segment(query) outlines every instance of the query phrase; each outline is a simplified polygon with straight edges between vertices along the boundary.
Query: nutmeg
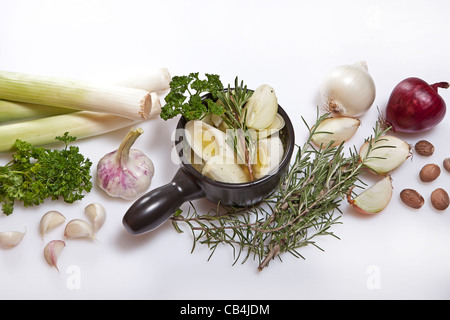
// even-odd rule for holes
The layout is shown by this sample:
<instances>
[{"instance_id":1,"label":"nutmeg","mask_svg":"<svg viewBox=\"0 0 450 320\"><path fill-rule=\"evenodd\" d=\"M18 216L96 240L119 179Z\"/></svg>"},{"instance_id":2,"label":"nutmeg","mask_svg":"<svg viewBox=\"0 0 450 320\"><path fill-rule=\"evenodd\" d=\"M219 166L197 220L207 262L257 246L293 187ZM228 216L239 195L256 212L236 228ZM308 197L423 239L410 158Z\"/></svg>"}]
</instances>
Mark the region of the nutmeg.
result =
<instances>
[{"instance_id":1,"label":"nutmeg","mask_svg":"<svg viewBox=\"0 0 450 320\"><path fill-rule=\"evenodd\" d=\"M415 145L415 150L419 155L426 156L431 156L434 152L434 146L429 141L423 140L419 140Z\"/></svg>"},{"instance_id":2,"label":"nutmeg","mask_svg":"<svg viewBox=\"0 0 450 320\"><path fill-rule=\"evenodd\" d=\"M410 189L405 189L400 192L400 198L404 204L405 203L408 206L412 208L418 209L422 207L424 203L424 199L421 194L419 194L416 190Z\"/></svg>"},{"instance_id":3,"label":"nutmeg","mask_svg":"<svg viewBox=\"0 0 450 320\"><path fill-rule=\"evenodd\" d=\"M443 163L443 167L444 167L446 171L450 172L450 158L445 158L447 159L444 159Z\"/></svg>"},{"instance_id":4,"label":"nutmeg","mask_svg":"<svg viewBox=\"0 0 450 320\"><path fill-rule=\"evenodd\" d=\"M443 189L442 188L438 188L431 193L431 195L430 199L432 204L435 209L440 210L444 210L448 208L450 201L448 193Z\"/></svg>"},{"instance_id":5,"label":"nutmeg","mask_svg":"<svg viewBox=\"0 0 450 320\"><path fill-rule=\"evenodd\" d=\"M435 164L426 164L421 170L419 174L421 181L425 182L429 182L433 181L440 175L441 171L439 166Z\"/></svg>"}]
</instances>

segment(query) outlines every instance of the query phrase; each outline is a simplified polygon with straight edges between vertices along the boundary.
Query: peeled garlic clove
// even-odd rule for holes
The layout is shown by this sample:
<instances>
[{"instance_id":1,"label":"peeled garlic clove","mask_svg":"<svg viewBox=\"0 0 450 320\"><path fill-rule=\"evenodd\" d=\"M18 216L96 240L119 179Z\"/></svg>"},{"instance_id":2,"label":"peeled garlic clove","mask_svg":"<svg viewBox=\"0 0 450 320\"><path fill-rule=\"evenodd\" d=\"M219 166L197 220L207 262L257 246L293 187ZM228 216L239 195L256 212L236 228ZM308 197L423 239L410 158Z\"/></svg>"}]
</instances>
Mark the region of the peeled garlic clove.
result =
<instances>
[{"instance_id":1,"label":"peeled garlic clove","mask_svg":"<svg viewBox=\"0 0 450 320\"><path fill-rule=\"evenodd\" d=\"M192 149L197 156L206 161L217 155L226 155L230 148L226 145L226 134L220 130L200 120L191 120L185 124L185 133L186 139Z\"/></svg>"},{"instance_id":2,"label":"peeled garlic clove","mask_svg":"<svg viewBox=\"0 0 450 320\"><path fill-rule=\"evenodd\" d=\"M276 95L274 89L268 85L265 84L258 87L247 102L244 108L244 112L246 112L246 124L249 128L258 130L267 128L271 125L275 118L277 114L278 110L278 103Z\"/></svg>"},{"instance_id":3,"label":"peeled garlic clove","mask_svg":"<svg viewBox=\"0 0 450 320\"><path fill-rule=\"evenodd\" d=\"M5 232L0 232L0 248L5 249L9 249L13 248L19 244L22 240L25 234L17 231L9 231Z\"/></svg>"},{"instance_id":4,"label":"peeled garlic clove","mask_svg":"<svg viewBox=\"0 0 450 320\"><path fill-rule=\"evenodd\" d=\"M74 219L67 223L66 228L65 226L64 236L67 238L88 238L95 239L93 229L86 221L79 219Z\"/></svg>"},{"instance_id":5,"label":"peeled garlic clove","mask_svg":"<svg viewBox=\"0 0 450 320\"><path fill-rule=\"evenodd\" d=\"M60 212L56 211L48 211L50 212L45 213L41 219L40 224L40 232L42 239L49 232L58 226L64 223L66 219L65 218Z\"/></svg>"},{"instance_id":6,"label":"peeled garlic clove","mask_svg":"<svg viewBox=\"0 0 450 320\"><path fill-rule=\"evenodd\" d=\"M51 241L45 246L44 251L44 257L45 259L49 265L55 268L59 271L58 267L57 266L57 260L62 250L66 245L64 241L60 240L55 240Z\"/></svg>"},{"instance_id":7,"label":"peeled garlic clove","mask_svg":"<svg viewBox=\"0 0 450 320\"><path fill-rule=\"evenodd\" d=\"M254 174L257 179L262 177L268 174L278 166L281 161L283 157L284 150L283 145L281 139L277 136L273 137L259 140L258 142L257 159L257 163L253 167Z\"/></svg>"},{"instance_id":8,"label":"peeled garlic clove","mask_svg":"<svg viewBox=\"0 0 450 320\"><path fill-rule=\"evenodd\" d=\"M104 208L101 204L96 203L92 203L85 208L85 213L91 222L93 226L93 230L94 234L102 227L105 221L106 217L106 212Z\"/></svg>"},{"instance_id":9,"label":"peeled garlic clove","mask_svg":"<svg viewBox=\"0 0 450 320\"><path fill-rule=\"evenodd\" d=\"M285 126L285 122L283 117L279 114L277 112L277 114L274 120L270 126L265 129L258 130L258 139L263 139L274 134L278 132Z\"/></svg>"},{"instance_id":10,"label":"peeled garlic clove","mask_svg":"<svg viewBox=\"0 0 450 320\"><path fill-rule=\"evenodd\" d=\"M214 157L207 161L202 170L202 174L214 180L222 182L231 183L244 183L249 181L247 174L243 167L235 163L233 158L227 158L219 155Z\"/></svg>"},{"instance_id":11,"label":"peeled garlic clove","mask_svg":"<svg viewBox=\"0 0 450 320\"><path fill-rule=\"evenodd\" d=\"M392 196L393 191L392 180L389 175L384 178L357 196L352 200L350 196L350 191L347 198L348 202L360 212L366 214L374 214L379 212L383 210L388 204Z\"/></svg>"},{"instance_id":12,"label":"peeled garlic clove","mask_svg":"<svg viewBox=\"0 0 450 320\"><path fill-rule=\"evenodd\" d=\"M321 146L325 147L331 144L332 147L337 146L344 142L349 140L355 134L358 129L360 125L360 120L350 117L340 116L342 117L333 117L325 119L321 121L317 128L312 128L316 131L312 136L312 141L315 145L319 147Z\"/></svg>"},{"instance_id":13,"label":"peeled garlic clove","mask_svg":"<svg viewBox=\"0 0 450 320\"><path fill-rule=\"evenodd\" d=\"M373 143L371 150L368 155L369 145L369 141L365 142L360 149L359 154L361 159L366 167L370 169L375 173L384 175L392 171L402 164L410 155L411 145L396 137L387 135L382 137L377 141Z\"/></svg>"}]
</instances>

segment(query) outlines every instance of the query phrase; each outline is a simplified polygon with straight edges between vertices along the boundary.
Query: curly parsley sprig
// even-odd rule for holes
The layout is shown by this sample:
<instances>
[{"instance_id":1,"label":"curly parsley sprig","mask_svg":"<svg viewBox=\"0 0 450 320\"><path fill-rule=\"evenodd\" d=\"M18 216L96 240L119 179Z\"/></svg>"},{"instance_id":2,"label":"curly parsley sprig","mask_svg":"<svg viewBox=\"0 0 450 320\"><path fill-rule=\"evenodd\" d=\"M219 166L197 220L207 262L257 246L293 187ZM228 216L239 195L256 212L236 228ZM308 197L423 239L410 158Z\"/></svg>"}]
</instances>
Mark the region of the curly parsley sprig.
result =
<instances>
[{"instance_id":1,"label":"curly parsley sprig","mask_svg":"<svg viewBox=\"0 0 450 320\"><path fill-rule=\"evenodd\" d=\"M218 75L210 74L205 74L207 80L201 80L199 77L199 72L195 73L191 73L186 76L174 76L171 81L170 86L170 91L165 98L166 103L161 109L161 119L168 120L180 114L184 116L187 120L200 119L204 116L209 113L221 115L224 111L222 106L218 105L215 101L217 100L217 94L219 91L223 91L223 86ZM202 96L207 93L211 93L213 99L205 99L206 105L202 102Z\"/></svg>"},{"instance_id":2,"label":"curly parsley sprig","mask_svg":"<svg viewBox=\"0 0 450 320\"><path fill-rule=\"evenodd\" d=\"M91 179L90 169L93 163L81 154L78 147L74 146L68 146L69 143L75 141L76 137L69 136L67 131L63 136L56 137L56 139L65 143L65 148L61 150L54 150L41 147L34 147L28 142L17 139L14 145L16 151L13 155L13 160L4 166L0 167L0 203L2 203L2 210L4 214L9 215L13 213L15 201L21 201L25 207L42 204L47 197L55 200L62 197L65 202L72 203L77 200L81 200L84 196L83 192L90 192L93 186Z\"/></svg>"}]
</instances>

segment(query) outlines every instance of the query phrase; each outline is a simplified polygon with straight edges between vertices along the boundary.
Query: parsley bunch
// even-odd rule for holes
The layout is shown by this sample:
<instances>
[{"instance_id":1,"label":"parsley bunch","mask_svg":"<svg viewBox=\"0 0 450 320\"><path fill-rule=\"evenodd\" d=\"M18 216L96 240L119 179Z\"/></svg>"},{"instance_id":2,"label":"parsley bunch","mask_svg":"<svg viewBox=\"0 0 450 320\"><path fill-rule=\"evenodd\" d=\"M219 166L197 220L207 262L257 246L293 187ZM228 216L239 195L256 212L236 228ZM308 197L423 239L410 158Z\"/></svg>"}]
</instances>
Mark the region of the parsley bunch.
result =
<instances>
[{"instance_id":1,"label":"parsley bunch","mask_svg":"<svg viewBox=\"0 0 450 320\"><path fill-rule=\"evenodd\" d=\"M42 147L33 147L30 143L17 139L14 146L17 150L13 156L13 160L3 167L0 166L0 203L2 203L2 210L4 214L9 215L13 213L14 205L15 200L21 201L25 207L42 204L47 197L55 200L61 197L68 203L72 203L83 198L83 191L90 192L93 186L91 179L90 170L92 162L79 153L79 148L74 146L68 146L69 143L75 141L76 137L69 136L67 131L63 136L56 137L56 139L65 143L65 148L61 150L56 150L46 149Z\"/></svg>"},{"instance_id":2,"label":"parsley bunch","mask_svg":"<svg viewBox=\"0 0 450 320\"><path fill-rule=\"evenodd\" d=\"M180 114L184 116L187 120L200 119L210 113L219 115L223 114L224 110L222 106L216 103L218 91L223 91L224 88L218 75L210 74L205 74L206 80L199 79L199 73L191 73L187 76L174 76L171 81L170 86L170 91L165 98L166 103L161 109L161 119L168 120ZM211 93L213 99L205 99L206 105L202 102L202 96L207 93ZM186 92L190 98L187 100Z\"/></svg>"}]
</instances>

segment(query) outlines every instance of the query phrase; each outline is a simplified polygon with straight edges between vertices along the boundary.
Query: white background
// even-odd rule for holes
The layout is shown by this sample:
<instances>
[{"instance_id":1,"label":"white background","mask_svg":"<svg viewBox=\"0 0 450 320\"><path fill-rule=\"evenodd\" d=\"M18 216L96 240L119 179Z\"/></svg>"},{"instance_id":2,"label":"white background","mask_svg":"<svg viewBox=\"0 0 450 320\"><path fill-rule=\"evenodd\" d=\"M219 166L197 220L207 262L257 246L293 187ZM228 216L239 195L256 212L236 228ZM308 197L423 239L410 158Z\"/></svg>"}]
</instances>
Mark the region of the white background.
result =
<instances>
[{"instance_id":1,"label":"white background","mask_svg":"<svg viewBox=\"0 0 450 320\"><path fill-rule=\"evenodd\" d=\"M302 144L307 133L300 116L311 122L315 120L316 106L321 104L319 88L327 72L336 66L365 60L377 86L377 97L371 110L361 118L362 126L348 144L359 147L371 133L378 114L377 107L383 110L394 86L406 77L417 76L431 83L450 80L448 31L450 27L450 1L345 1L230 0L226 1L50 0L0 0L0 69L20 72L55 75L87 79L117 72L167 67L173 76L195 72L220 74L224 84L232 83L237 75L252 89L266 82L275 88L280 104L289 114L295 127L297 144ZM429 195L434 188L443 187L450 191L450 174L445 172L432 184L421 183L418 178L419 169L427 162L441 163L450 154L448 142L450 120L448 116L439 126L427 133L400 136L412 144L423 138L430 140L437 149L432 158L414 157L393 173L394 193L391 203L383 212L373 216L361 216L344 204L342 224L332 228L340 240L328 236L317 240L324 252L310 246L300 250L306 261L284 254L282 262L275 260L262 272L257 271L257 260L232 266L233 259L230 247L220 247L208 262L209 250L199 245L191 255L192 236L189 231L178 235L169 222L152 233L137 237L127 234L122 225L122 217L132 202L110 198L97 187L82 201L72 205L58 201L27 209L17 205L13 216L0 216L0 231L27 231L22 243L14 249L0 251L0 299L365 299L450 299L450 211L436 212L429 204ZM63 226L53 231L42 242L37 227L41 217L47 210L59 210L69 219L84 218L84 206L99 201L108 211L107 221L97 235L98 242L68 240L59 260L59 273L45 263L42 252L46 241L63 238ZM156 170L151 189L170 182L178 167L169 159L172 146L171 135L178 119L165 122L157 118L142 124L145 134L134 144L153 160ZM110 134L79 141L81 152L96 164L103 155L117 148L128 128ZM406 187L420 190L427 202L421 210L408 209L399 201L399 192ZM450 104L450 91L440 90L442 97ZM2 154L0 160L3 166L10 158L10 154ZM201 199L201 206L210 205Z\"/></svg>"}]
</instances>

